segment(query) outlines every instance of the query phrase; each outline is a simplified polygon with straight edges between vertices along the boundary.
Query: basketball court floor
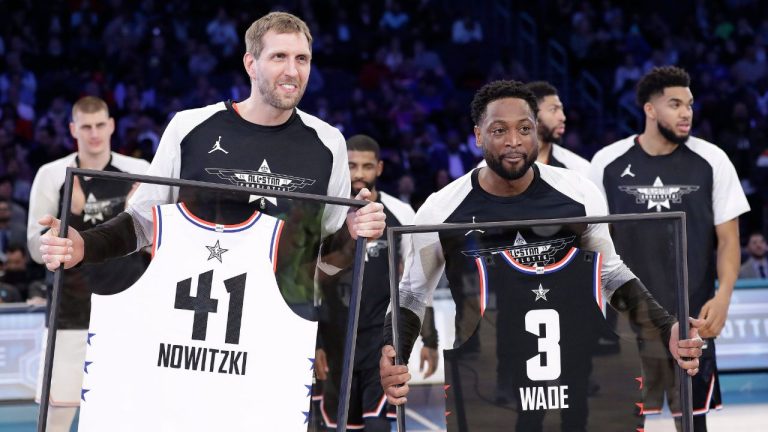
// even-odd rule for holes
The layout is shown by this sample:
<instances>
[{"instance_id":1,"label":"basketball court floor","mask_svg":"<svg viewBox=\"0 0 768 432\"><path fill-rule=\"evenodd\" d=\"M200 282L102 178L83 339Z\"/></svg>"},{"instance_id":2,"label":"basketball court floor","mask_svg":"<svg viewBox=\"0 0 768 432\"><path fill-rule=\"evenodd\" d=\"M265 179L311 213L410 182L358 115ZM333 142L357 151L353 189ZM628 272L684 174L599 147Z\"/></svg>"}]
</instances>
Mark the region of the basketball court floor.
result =
<instances>
[{"instance_id":1,"label":"basketball court floor","mask_svg":"<svg viewBox=\"0 0 768 432\"><path fill-rule=\"evenodd\" d=\"M711 411L708 417L708 432L747 432L768 431L768 372L757 374L739 374L721 375L721 389L724 401L724 408L719 411ZM442 416L445 414L436 408L424 409L425 405L434 407L437 398L444 398L443 386L431 385L411 387L413 394L409 396L409 405L406 411L406 427L408 432L443 431L444 427ZM666 411L662 415L647 416L645 432L675 432L672 416Z\"/></svg>"},{"instance_id":2,"label":"basketball court floor","mask_svg":"<svg viewBox=\"0 0 768 432\"><path fill-rule=\"evenodd\" d=\"M768 372L764 373L721 375L721 386L725 407L720 411L714 411L709 414L708 426L709 432L749 432L768 431ZM409 403L406 412L406 427L409 432L428 432L444 430L444 413L438 407L437 400L444 400L444 392L441 385L422 385L412 387L413 394L409 396ZM38 406L33 403L0 405L0 432L35 432ZM648 416L645 432L675 432L671 416L665 413L657 416Z\"/></svg>"}]
</instances>

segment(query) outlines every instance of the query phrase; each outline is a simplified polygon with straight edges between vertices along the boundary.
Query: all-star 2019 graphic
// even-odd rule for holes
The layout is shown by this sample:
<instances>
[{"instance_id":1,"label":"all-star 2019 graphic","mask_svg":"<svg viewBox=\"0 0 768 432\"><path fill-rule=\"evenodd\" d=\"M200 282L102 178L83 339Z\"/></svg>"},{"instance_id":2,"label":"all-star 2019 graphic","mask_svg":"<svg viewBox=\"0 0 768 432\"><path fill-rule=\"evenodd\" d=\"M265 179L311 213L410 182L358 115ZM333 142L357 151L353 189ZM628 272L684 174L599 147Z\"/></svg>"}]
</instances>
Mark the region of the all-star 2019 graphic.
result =
<instances>
[{"instance_id":1,"label":"all-star 2019 graphic","mask_svg":"<svg viewBox=\"0 0 768 432\"><path fill-rule=\"evenodd\" d=\"M210 168L206 168L206 172L228 181L233 185L290 192L300 191L306 187L314 184L316 180L273 173L270 168L265 158L258 171L232 169ZM248 198L250 203L262 198L262 206L265 199L274 205L278 205L276 198L270 197L263 197L260 195L252 195Z\"/></svg>"},{"instance_id":2,"label":"all-star 2019 graphic","mask_svg":"<svg viewBox=\"0 0 768 432\"><path fill-rule=\"evenodd\" d=\"M556 262L556 253L572 245L575 240L575 236L573 236L551 240L532 243L528 243L518 231L513 245L465 251L461 251L463 255L474 258L491 256L504 251L509 251L512 257L521 264L531 266L545 266Z\"/></svg>"},{"instance_id":3,"label":"all-star 2019 graphic","mask_svg":"<svg viewBox=\"0 0 768 432\"><path fill-rule=\"evenodd\" d=\"M315 180L298 177L290 176L272 172L266 160L264 160L261 165L258 171L233 169L205 168L208 173L219 177L228 181L233 185L292 192L300 190L315 183Z\"/></svg>"},{"instance_id":4,"label":"all-star 2019 graphic","mask_svg":"<svg viewBox=\"0 0 768 432\"><path fill-rule=\"evenodd\" d=\"M105 220L105 218L111 218L115 213L121 210L117 210L120 206L124 206L125 198L119 198L98 199L91 193L89 193L83 210L83 222L86 223L90 222L94 225Z\"/></svg>"},{"instance_id":5,"label":"all-star 2019 graphic","mask_svg":"<svg viewBox=\"0 0 768 432\"><path fill-rule=\"evenodd\" d=\"M657 212L661 212L663 208L670 209L672 203L678 204L682 202L683 195L699 190L699 186L689 185L664 185L660 177L656 177L653 185L649 186L645 185L633 186L618 186L619 190L635 196L637 204L643 204L647 203L647 209L655 208Z\"/></svg>"}]
</instances>

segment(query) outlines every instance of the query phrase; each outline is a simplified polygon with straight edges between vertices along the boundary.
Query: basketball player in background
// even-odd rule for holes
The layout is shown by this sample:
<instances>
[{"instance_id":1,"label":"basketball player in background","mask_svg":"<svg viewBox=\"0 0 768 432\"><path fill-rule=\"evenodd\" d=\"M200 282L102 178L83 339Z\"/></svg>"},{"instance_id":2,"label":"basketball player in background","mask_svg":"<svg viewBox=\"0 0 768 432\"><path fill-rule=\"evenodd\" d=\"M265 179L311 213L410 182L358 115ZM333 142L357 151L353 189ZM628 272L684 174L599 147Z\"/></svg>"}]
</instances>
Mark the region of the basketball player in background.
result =
<instances>
[{"instance_id":1,"label":"basketball player in background","mask_svg":"<svg viewBox=\"0 0 768 432\"><path fill-rule=\"evenodd\" d=\"M584 177L572 171L535 163L538 153L536 111L536 97L518 81L495 81L486 85L476 93L471 106L477 145L481 147L488 166L473 170L430 197L419 210L415 219L416 224L462 223L593 216L606 215L605 203L596 187ZM623 263L615 251L605 223L582 227L565 227L541 241L558 241L602 254L601 286L603 296L614 308L631 316L634 323L648 333L665 341L680 367L693 376L698 372L698 361L703 343L695 334L702 321L691 319L691 339L679 340L677 321L660 307L640 281ZM412 234L413 248L406 257L405 272L400 283L401 326L400 339L402 344L397 351L406 365L424 313L424 307L430 300L444 267L452 290L463 285L462 281L451 280L449 267L462 262L461 250L449 245L463 242L454 232ZM394 346L388 345L383 348L380 363L381 380L389 403L399 405L406 402L410 375L406 366L394 364L396 352ZM391 345L391 321L388 313L385 338ZM512 238L499 247L513 248ZM566 307L562 314L581 313ZM535 238L535 232L529 232L528 242ZM567 358L560 363L568 364Z\"/></svg>"},{"instance_id":2,"label":"basketball player in background","mask_svg":"<svg viewBox=\"0 0 768 432\"><path fill-rule=\"evenodd\" d=\"M538 162L545 164L574 170L586 176L589 174L589 162L577 154L561 146L565 131L566 117L563 104L559 97L557 89L546 81L536 81L525 84L525 87L535 95L539 109L537 115L537 126L539 146Z\"/></svg>"},{"instance_id":3,"label":"basketball player in background","mask_svg":"<svg viewBox=\"0 0 768 432\"><path fill-rule=\"evenodd\" d=\"M90 311L90 294L92 290L104 290L130 286L142 273L145 266L143 256L133 255L98 266L85 266L67 271L61 296L55 358L48 416L48 431L69 431L79 403ZM125 156L111 151L111 137L114 131L114 119L110 117L107 104L100 98L87 95L73 104L69 131L77 143L77 152L44 165L37 172L31 188L27 238L30 255L37 263L44 263L40 250L41 237L48 229L37 221L47 214L59 214L62 198L66 168L71 167L137 174L145 174L150 164L141 159ZM73 185L70 223L78 230L88 229L113 218L125 209L127 197L134 191L133 183L77 176ZM41 390L45 345L39 370L38 393Z\"/></svg>"},{"instance_id":4,"label":"basketball player in background","mask_svg":"<svg viewBox=\"0 0 768 432\"><path fill-rule=\"evenodd\" d=\"M390 302L388 251L389 245L385 237L367 242L366 267L362 288L354 368L351 386L348 427L363 428L367 432L389 431L391 427L388 418L394 413L385 401L385 396L379 381L378 358L383 342L382 331L385 314ZM348 267L322 282L323 302L318 327L318 346L316 354L315 373L322 389L319 408L323 423L326 428L335 430L342 371L349 301L352 285L352 267ZM414 213L411 206L377 189L376 182L384 167L380 155L380 147L374 139L365 135L354 135L347 140L347 150L352 190L352 195L357 195L364 187L371 191L370 201L381 203L387 216L387 223L390 227L413 224ZM427 329L424 339L425 345L421 352L421 364L426 365L425 378L434 373L437 366L437 336L433 324L431 329ZM333 247L351 254L354 250L354 242L348 239L346 245ZM407 245L402 242L398 255L400 263Z\"/></svg>"},{"instance_id":5,"label":"basketball player in background","mask_svg":"<svg viewBox=\"0 0 768 432\"><path fill-rule=\"evenodd\" d=\"M607 198L609 211L613 214L670 211L685 211L688 243L688 288L690 313L704 321L699 333L707 342L701 359L700 374L693 378L694 431L706 432L706 412L721 405L720 390L717 375L714 341L724 326L732 293L740 269L739 216L750 210L734 167L724 152L717 146L691 135L694 102L688 73L677 66L655 67L641 78L637 85L636 97L645 114L645 128L641 134L628 137L600 150L592 159L591 178ZM667 310L674 310L676 302L672 296L676 291L667 273L645 265L643 258L665 245L668 234L648 229L624 233L618 225L614 236L623 238L633 246L621 255L633 261L632 268L651 288L653 294ZM641 353L644 363L644 412L651 414L660 414L666 394L679 429L680 403L677 397L679 386L673 360L666 351L646 347ZM720 287L715 291L715 275Z\"/></svg>"}]
</instances>

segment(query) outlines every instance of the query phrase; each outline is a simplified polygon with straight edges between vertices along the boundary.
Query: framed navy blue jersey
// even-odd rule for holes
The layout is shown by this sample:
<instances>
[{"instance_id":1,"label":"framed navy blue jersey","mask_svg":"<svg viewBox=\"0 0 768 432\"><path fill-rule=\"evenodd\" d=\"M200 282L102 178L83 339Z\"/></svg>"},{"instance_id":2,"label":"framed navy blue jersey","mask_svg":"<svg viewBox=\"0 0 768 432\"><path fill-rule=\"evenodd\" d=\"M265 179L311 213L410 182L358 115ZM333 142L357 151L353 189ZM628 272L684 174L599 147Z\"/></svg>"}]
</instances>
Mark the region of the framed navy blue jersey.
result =
<instances>
[{"instance_id":1,"label":"framed navy blue jersey","mask_svg":"<svg viewBox=\"0 0 768 432\"><path fill-rule=\"evenodd\" d=\"M555 430L561 425L567 430L632 430L643 425L640 409L640 368L638 359L617 361L617 356L598 355L598 340L617 339L616 331L605 320L605 305L600 282L601 254L570 247L560 259L547 265L526 265L509 250L500 251L489 256L475 258L480 313L471 336L465 341L456 341L453 349L443 352L446 363L446 423L449 431L477 430L490 431L522 431ZM601 391L595 392L593 386L599 386Z\"/></svg>"}]
</instances>

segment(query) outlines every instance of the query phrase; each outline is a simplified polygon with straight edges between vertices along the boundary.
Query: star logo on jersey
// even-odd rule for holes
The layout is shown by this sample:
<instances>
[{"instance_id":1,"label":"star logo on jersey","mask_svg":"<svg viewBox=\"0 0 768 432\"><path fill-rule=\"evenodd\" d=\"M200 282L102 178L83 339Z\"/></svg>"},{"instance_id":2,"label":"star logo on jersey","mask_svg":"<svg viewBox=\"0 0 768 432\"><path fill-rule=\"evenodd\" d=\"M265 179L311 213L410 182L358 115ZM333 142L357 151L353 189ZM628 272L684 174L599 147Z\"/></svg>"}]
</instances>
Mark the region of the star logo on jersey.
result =
<instances>
[{"instance_id":1,"label":"star logo on jersey","mask_svg":"<svg viewBox=\"0 0 768 432\"><path fill-rule=\"evenodd\" d=\"M234 185L247 187L290 192L299 191L314 184L316 180L280 174L272 172L265 158L257 171L233 169L210 168L206 168L206 172L225 180ZM263 198L277 206L277 200L272 197L263 197L260 195L252 195L248 198L250 203Z\"/></svg>"},{"instance_id":2,"label":"star logo on jersey","mask_svg":"<svg viewBox=\"0 0 768 432\"><path fill-rule=\"evenodd\" d=\"M210 254L207 260L212 260L210 259L216 258L221 264L222 260L222 254L228 251L228 249L224 249L220 247L220 242L217 240L214 246L205 246L208 250Z\"/></svg>"},{"instance_id":3,"label":"star logo on jersey","mask_svg":"<svg viewBox=\"0 0 768 432\"><path fill-rule=\"evenodd\" d=\"M510 255L521 264L531 266L542 267L556 262L557 258L556 254L573 244L575 240L575 236L561 238L540 242L528 243L523 237L518 231L512 246L508 245L490 248L466 251L461 252L466 256L474 258L491 256L505 251L509 251Z\"/></svg>"},{"instance_id":4,"label":"star logo on jersey","mask_svg":"<svg viewBox=\"0 0 768 432\"><path fill-rule=\"evenodd\" d=\"M211 150L208 153L210 154L216 151L220 151L224 153L224 154L228 154L228 151L221 147L221 136L218 136L218 138Z\"/></svg>"},{"instance_id":5,"label":"star logo on jersey","mask_svg":"<svg viewBox=\"0 0 768 432\"><path fill-rule=\"evenodd\" d=\"M527 245L527 241L524 239L520 233L521 232L517 232L515 240L513 244L515 246Z\"/></svg>"},{"instance_id":6,"label":"star logo on jersey","mask_svg":"<svg viewBox=\"0 0 768 432\"><path fill-rule=\"evenodd\" d=\"M386 249L388 245L388 241L377 239L379 240L371 240L366 243L366 258L371 257L376 258L380 256L382 250Z\"/></svg>"},{"instance_id":7,"label":"star logo on jersey","mask_svg":"<svg viewBox=\"0 0 768 432\"><path fill-rule=\"evenodd\" d=\"M95 225L97 222L104 221L106 217L112 216L113 212L113 206L119 205L124 203L124 198L112 198L103 200L99 200L91 193L89 193L83 210L83 222L86 223L90 222Z\"/></svg>"},{"instance_id":8,"label":"star logo on jersey","mask_svg":"<svg viewBox=\"0 0 768 432\"><path fill-rule=\"evenodd\" d=\"M660 177L657 176L652 186L619 186L619 190L635 196L635 201L638 205L647 203L647 210L655 208L657 212L661 212L662 208L671 209L671 203L678 204L682 202L683 195L699 190L699 186L687 185L664 185Z\"/></svg>"},{"instance_id":9,"label":"star logo on jersey","mask_svg":"<svg viewBox=\"0 0 768 432\"><path fill-rule=\"evenodd\" d=\"M631 164L628 164L627 166L620 176L622 178L626 176L636 177L635 176L635 174L631 172Z\"/></svg>"},{"instance_id":10,"label":"star logo on jersey","mask_svg":"<svg viewBox=\"0 0 768 432\"><path fill-rule=\"evenodd\" d=\"M548 301L547 297L546 299L546 294L551 290L547 289L543 289L542 285L540 283L538 289L534 290L530 290L535 294L536 294L535 301L539 301L537 300L542 299L545 301Z\"/></svg>"}]
</instances>

